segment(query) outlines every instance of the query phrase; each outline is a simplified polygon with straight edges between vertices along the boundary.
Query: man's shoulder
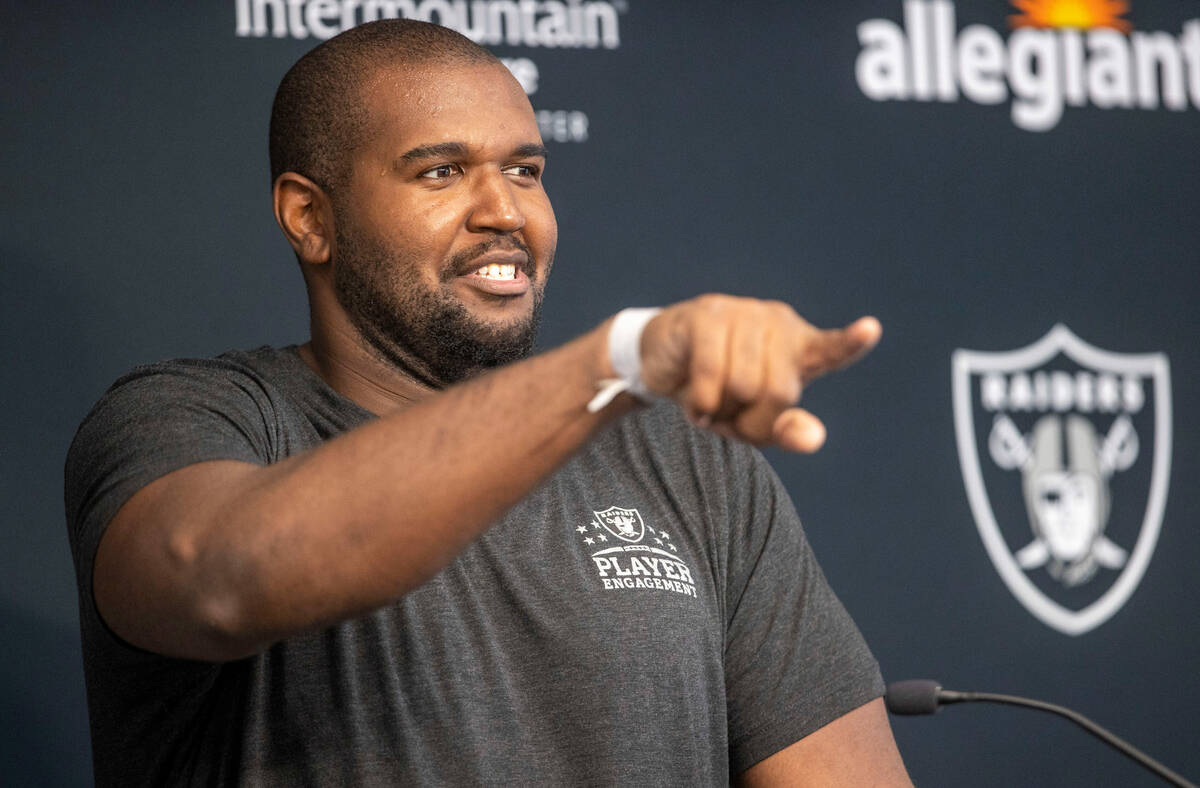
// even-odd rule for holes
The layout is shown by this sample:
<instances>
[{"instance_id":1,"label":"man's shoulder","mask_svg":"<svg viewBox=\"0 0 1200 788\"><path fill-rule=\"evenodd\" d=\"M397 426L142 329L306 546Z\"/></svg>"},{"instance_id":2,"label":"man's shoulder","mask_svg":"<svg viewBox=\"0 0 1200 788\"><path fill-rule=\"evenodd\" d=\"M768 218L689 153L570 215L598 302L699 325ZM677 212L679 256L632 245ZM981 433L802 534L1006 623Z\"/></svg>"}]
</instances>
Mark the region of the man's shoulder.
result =
<instances>
[{"instance_id":1,"label":"man's shoulder","mask_svg":"<svg viewBox=\"0 0 1200 788\"><path fill-rule=\"evenodd\" d=\"M68 453L67 466L68 474L82 456L91 464L95 451L110 452L114 444L124 445L151 435L171 435L179 442L188 431L203 429L214 420L249 423L265 421L264 417L282 399L276 389L275 368L286 365L282 356L291 351L287 348L262 347L252 350L227 352L212 358L175 358L138 365L116 379L96 402L81 422Z\"/></svg>"},{"instance_id":2,"label":"man's shoulder","mask_svg":"<svg viewBox=\"0 0 1200 788\"><path fill-rule=\"evenodd\" d=\"M248 350L230 350L213 357L179 357L137 365L116 379L107 389L83 420L84 424L107 412L134 410L150 416L156 408L185 406L189 403L203 404L215 410L268 410L286 400L297 400L291 393L316 386L306 376L315 377L300 358L294 346L277 347L262 346Z\"/></svg>"},{"instance_id":3,"label":"man's shoulder","mask_svg":"<svg viewBox=\"0 0 1200 788\"><path fill-rule=\"evenodd\" d=\"M284 347L263 346L249 350L231 350L212 357L178 357L137 365L119 377L109 388L109 392L135 381L160 376L187 378L202 380L230 380L240 377L266 379L289 366L289 356L299 359L293 346Z\"/></svg>"},{"instance_id":4,"label":"man's shoulder","mask_svg":"<svg viewBox=\"0 0 1200 788\"><path fill-rule=\"evenodd\" d=\"M261 348L249 351L235 351L212 358L177 358L140 365L120 376L97 401L79 425L67 453L64 470L66 506L73 542L88 541L80 534L89 528L93 542L127 498L150 481L184 466L216 458L266 464L278 454L278 409L282 399L270 379L270 360L287 349ZM96 521L85 528L89 515ZM86 550L90 560L91 545Z\"/></svg>"}]
</instances>

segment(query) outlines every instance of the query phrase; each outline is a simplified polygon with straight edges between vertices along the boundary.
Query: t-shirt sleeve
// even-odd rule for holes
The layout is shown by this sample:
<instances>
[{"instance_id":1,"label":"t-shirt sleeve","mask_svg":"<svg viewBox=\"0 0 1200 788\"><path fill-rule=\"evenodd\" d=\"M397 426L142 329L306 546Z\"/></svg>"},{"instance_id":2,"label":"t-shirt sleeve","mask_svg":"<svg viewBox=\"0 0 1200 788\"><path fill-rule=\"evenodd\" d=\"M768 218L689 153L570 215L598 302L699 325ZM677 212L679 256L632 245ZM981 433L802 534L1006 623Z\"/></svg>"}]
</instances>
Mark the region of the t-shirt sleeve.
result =
<instances>
[{"instance_id":1,"label":"t-shirt sleeve","mask_svg":"<svg viewBox=\"0 0 1200 788\"><path fill-rule=\"evenodd\" d=\"M738 773L884 693L878 665L857 628L827 582L813 554L787 492L763 457L747 449L752 459L740 465L746 477L728 486L735 500L729 511L746 513L746 523L731 526L726 597L727 620L725 665L731 775Z\"/></svg>"},{"instance_id":2,"label":"t-shirt sleeve","mask_svg":"<svg viewBox=\"0 0 1200 788\"><path fill-rule=\"evenodd\" d=\"M85 627L100 623L91 593L93 560L102 535L117 512L132 495L156 479L188 465L211 460L235 460L264 465L272 461L275 427L268 394L262 383L246 368L219 360L173 361L138 368L116 382L94 407L79 428L67 456L65 471L65 498L69 535L80 591L80 614Z\"/></svg>"}]
</instances>

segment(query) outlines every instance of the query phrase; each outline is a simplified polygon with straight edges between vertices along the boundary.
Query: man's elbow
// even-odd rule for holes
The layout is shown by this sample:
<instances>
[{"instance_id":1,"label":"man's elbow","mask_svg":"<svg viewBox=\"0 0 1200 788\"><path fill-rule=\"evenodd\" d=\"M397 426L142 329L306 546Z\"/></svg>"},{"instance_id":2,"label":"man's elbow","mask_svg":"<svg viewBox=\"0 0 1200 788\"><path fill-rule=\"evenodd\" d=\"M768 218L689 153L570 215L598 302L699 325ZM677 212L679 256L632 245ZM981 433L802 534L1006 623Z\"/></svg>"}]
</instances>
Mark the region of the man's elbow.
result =
<instances>
[{"instance_id":1,"label":"man's elbow","mask_svg":"<svg viewBox=\"0 0 1200 788\"><path fill-rule=\"evenodd\" d=\"M137 551L101 550L97 557L94 586L97 609L112 631L131 645L169 657L210 662L226 662L251 656L268 648L272 640L263 636L264 627L253 612L265 606L255 600L255 583L238 582L237 577L253 577L256 573L243 561L236 572L203 550L196 539L181 530L164 537L157 559L138 555Z\"/></svg>"},{"instance_id":2,"label":"man's elbow","mask_svg":"<svg viewBox=\"0 0 1200 788\"><path fill-rule=\"evenodd\" d=\"M272 639L264 636L261 627L248 612L251 606L236 593L200 593L193 607L191 636L181 645L186 653L169 655L204 661L225 662L246 658L262 652L271 645Z\"/></svg>"}]
</instances>

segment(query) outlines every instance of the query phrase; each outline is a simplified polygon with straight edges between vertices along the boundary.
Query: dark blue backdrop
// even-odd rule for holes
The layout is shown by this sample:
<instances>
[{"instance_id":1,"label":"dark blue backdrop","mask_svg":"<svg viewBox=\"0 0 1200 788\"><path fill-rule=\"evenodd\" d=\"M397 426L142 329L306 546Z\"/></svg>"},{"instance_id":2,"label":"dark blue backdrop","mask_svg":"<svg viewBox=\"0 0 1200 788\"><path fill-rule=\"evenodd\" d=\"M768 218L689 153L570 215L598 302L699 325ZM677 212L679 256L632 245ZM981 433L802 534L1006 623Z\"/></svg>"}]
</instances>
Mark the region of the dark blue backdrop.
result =
<instances>
[{"instance_id":1,"label":"dark blue backdrop","mask_svg":"<svg viewBox=\"0 0 1200 788\"><path fill-rule=\"evenodd\" d=\"M1198 457L1196 315L1200 134L1200 33L1183 35L1200 11L1195 2L1132 0L1130 34L1013 31L1005 0L911 3L908 20L900 0L816 3L618 0L562 6L595 20L596 46L548 46L538 33L493 48L537 83L532 98L553 148L546 180L561 223L559 252L542 341L554 345L626 305L664 303L709 290L783 298L820 325L876 313L886 326L884 344L861 365L813 388L805 401L830 427L829 445L815 457L771 456L795 500L828 575L869 639L889 680L931 674L951 686L1035 695L1077 707L1193 778L1200 777L1193 712L1200 704L1196 518ZM270 98L285 67L316 42L285 23L274 37L276 1L230 0L185 8L88 3L52 10L33 4L7 8L0 52L3 286L0 290L5 409L10 415L0 456L4 538L0 558L0 772L23 784L81 784L89 778L89 755L73 579L62 516L60 467L75 426L110 381L135 362L306 338L302 281L271 217L265 140ZM1081 635L1065 635L1036 619L1006 586L983 546L960 471L951 394L951 355L958 348L1006 352L1030 344L1059 322L1096 347L1120 353L1163 353L1170 363L1173 448L1160 536L1140 583L1111 618ZM1153 785L1157 783L1063 722L1015 710L956 707L932 719L894 720L897 738L916 782L925 785ZM1113 484L1113 540L1131 550L1148 494L1151 437L1143 429L1141 464ZM996 482L988 491L1013 551L1031 538L1017 486ZM1120 571L1107 569L1070 591L1037 567L1025 575L1047 593L1084 606L1113 584ZM1076 85L1059 119L1046 131L1028 131L1015 123L1011 103L1053 109ZM263 9L266 35L238 35L238 9ZM1161 75L1139 60L1160 32L1170 36ZM924 68L934 89L951 78L957 100L918 100ZM961 85L973 79L1004 93L998 104L976 102ZM321 26L341 23L319 3L302 0ZM1127 77L1133 108L1095 106L1121 97ZM985 453L979 460L992 480L1005 478ZM869 97L879 80L892 87L887 101ZM426 0L416 12L463 5ZM1069 60L1076 38L1088 58ZM1162 107L1184 95L1184 109Z\"/></svg>"}]
</instances>

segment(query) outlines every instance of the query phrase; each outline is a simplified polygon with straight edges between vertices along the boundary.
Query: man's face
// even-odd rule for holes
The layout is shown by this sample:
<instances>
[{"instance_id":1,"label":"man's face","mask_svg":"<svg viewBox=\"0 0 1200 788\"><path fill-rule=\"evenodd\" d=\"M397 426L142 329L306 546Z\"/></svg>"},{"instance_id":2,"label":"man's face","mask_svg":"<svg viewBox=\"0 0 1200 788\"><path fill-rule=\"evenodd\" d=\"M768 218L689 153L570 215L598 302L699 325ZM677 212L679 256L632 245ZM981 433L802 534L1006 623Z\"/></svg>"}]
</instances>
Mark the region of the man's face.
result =
<instances>
[{"instance_id":1,"label":"man's face","mask_svg":"<svg viewBox=\"0 0 1200 788\"><path fill-rule=\"evenodd\" d=\"M558 239L555 218L541 180L545 157L535 118L524 92L502 65L428 65L413 69L382 68L363 88L369 118L365 138L353 156L348 181L334 196L336 234L333 256L334 283L339 303L374 350L386 359L435 383L452 383L482 369L517 360L532 350L539 308Z\"/></svg>"}]
</instances>

